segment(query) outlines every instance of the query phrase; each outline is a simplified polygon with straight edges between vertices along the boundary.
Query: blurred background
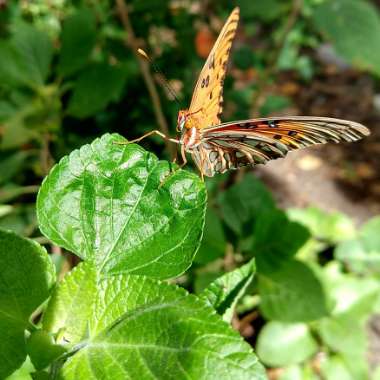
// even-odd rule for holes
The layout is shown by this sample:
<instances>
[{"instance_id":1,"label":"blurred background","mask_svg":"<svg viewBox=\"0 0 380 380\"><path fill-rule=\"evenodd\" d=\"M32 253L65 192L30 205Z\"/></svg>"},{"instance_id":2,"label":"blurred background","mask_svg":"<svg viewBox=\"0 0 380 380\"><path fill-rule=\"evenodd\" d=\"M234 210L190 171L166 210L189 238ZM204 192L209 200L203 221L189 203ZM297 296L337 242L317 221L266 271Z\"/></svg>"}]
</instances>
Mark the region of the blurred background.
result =
<instances>
[{"instance_id":1,"label":"blurred background","mask_svg":"<svg viewBox=\"0 0 380 380\"><path fill-rule=\"evenodd\" d=\"M0 227L13 230L46 245L62 275L76 263L72 256L52 245L38 230L34 207L39 185L52 166L65 155L105 133L117 132L132 140L155 128L175 136L178 105L157 79L157 74L136 53L137 46L144 48L167 77L184 108L188 107L197 76L225 21L234 6L241 6L241 20L233 48L225 84L223 121L273 115L308 115L334 117L358 121L371 129L371 136L358 143L320 146L292 153L286 158L266 165L216 176L205 181L210 195L203 242L191 270L176 282L197 294L217 276L236 268L255 256L258 272L254 283L239 305L232 323L254 348L267 368L270 379L288 380L319 379L335 380L380 379L380 318L380 236L380 212L380 2L376 0L240 0L236 1L148 0L33 0L0 0ZM174 150L157 137L143 140L142 145L164 159L171 159Z\"/></svg>"}]
</instances>

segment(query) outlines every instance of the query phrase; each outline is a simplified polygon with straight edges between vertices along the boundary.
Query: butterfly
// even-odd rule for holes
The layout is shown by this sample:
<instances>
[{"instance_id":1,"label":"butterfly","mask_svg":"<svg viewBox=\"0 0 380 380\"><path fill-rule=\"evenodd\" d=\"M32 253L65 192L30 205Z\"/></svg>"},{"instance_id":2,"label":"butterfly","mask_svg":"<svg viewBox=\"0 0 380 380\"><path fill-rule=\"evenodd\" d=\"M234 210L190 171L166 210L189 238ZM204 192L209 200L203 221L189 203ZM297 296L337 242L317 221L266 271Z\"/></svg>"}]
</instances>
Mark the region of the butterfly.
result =
<instances>
[{"instance_id":1,"label":"butterfly","mask_svg":"<svg viewBox=\"0 0 380 380\"><path fill-rule=\"evenodd\" d=\"M223 27L202 69L195 87L189 109L179 110L177 124L177 131L181 134L179 139L169 138L159 131L155 130L131 142L139 141L148 135L155 133L181 146L181 152L184 164L186 164L186 152L191 155L202 176L212 177L217 173L223 173L230 169L237 169L244 166L252 166L265 163L271 160L283 157L290 151L316 144L347 142L355 141L370 134L369 130L359 123L335 118L304 116L260 118L221 123L220 116L223 109L223 84L226 73L230 51L239 21L239 9L237 6L232 12ZM145 56L146 52L139 52Z\"/></svg>"}]
</instances>

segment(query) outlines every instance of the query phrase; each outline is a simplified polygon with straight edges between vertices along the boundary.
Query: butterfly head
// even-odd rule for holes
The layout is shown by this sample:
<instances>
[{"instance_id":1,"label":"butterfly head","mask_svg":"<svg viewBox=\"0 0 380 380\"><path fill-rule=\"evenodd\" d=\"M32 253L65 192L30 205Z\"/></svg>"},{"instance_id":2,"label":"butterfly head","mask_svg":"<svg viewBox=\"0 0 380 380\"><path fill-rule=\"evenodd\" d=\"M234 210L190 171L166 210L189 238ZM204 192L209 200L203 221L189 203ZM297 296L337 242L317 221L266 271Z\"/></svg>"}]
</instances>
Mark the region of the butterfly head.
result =
<instances>
[{"instance_id":1,"label":"butterfly head","mask_svg":"<svg viewBox=\"0 0 380 380\"><path fill-rule=\"evenodd\" d=\"M187 110L180 110L178 114L177 125L177 132L182 132L186 126L186 128L188 128L187 124L189 120L188 119L189 115L189 111Z\"/></svg>"}]
</instances>

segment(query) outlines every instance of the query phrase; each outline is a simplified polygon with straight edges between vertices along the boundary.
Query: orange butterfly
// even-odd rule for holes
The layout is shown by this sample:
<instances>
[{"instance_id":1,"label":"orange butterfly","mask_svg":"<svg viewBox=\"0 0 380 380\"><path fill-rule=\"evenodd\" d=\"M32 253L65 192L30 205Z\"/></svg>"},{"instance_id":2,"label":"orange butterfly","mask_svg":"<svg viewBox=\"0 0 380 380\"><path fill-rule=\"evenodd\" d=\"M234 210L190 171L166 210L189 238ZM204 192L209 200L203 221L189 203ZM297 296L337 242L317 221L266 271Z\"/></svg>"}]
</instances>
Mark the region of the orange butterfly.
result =
<instances>
[{"instance_id":1,"label":"orange butterfly","mask_svg":"<svg viewBox=\"0 0 380 380\"><path fill-rule=\"evenodd\" d=\"M356 122L331 118L302 116L261 118L231 122L221 124L219 117L222 111L223 97L223 83L226 71L229 55L239 20L239 8L235 8L227 20L204 65L197 81L189 109L179 111L177 130L181 135L180 140L169 138L159 131L155 130L131 142L139 141L143 138L154 133L180 145L184 164L187 162L185 152L190 153L200 171L201 175L212 177L217 173L222 173L230 169L236 169L243 166L252 166L258 164L263 164L270 160L285 156L289 151L316 144L321 144L331 141L337 143L343 141L355 141L371 133L366 127ZM140 50L141 54L147 57L145 53Z\"/></svg>"}]
</instances>

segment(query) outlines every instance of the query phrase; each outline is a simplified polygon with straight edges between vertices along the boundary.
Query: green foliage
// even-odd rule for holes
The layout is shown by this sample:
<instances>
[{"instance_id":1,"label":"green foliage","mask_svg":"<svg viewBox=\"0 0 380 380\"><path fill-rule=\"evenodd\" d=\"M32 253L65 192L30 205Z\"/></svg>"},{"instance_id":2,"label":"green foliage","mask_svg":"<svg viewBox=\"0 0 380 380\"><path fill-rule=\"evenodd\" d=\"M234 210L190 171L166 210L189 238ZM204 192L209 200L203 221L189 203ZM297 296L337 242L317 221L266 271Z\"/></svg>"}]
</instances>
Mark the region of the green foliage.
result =
<instances>
[{"instance_id":1,"label":"green foliage","mask_svg":"<svg viewBox=\"0 0 380 380\"><path fill-rule=\"evenodd\" d=\"M256 268L254 258L250 262L239 268L233 271L228 273L212 282L199 296L204 299L220 314L222 315L224 320L230 322L237 303L245 293L253 278Z\"/></svg>"},{"instance_id":2,"label":"green foliage","mask_svg":"<svg viewBox=\"0 0 380 380\"><path fill-rule=\"evenodd\" d=\"M318 347L317 343L309 330L307 325L299 323L293 324L285 324L280 322L272 321L265 325L260 334L257 347L258 356L265 364L276 367L280 367L300 363L313 356L317 351Z\"/></svg>"},{"instance_id":3,"label":"green foliage","mask_svg":"<svg viewBox=\"0 0 380 380\"><path fill-rule=\"evenodd\" d=\"M83 68L88 62L96 41L96 23L95 16L90 9L81 9L66 18L63 24L61 40L62 38L62 45L59 60L58 69L60 74L64 76L70 75Z\"/></svg>"},{"instance_id":4,"label":"green foliage","mask_svg":"<svg viewBox=\"0 0 380 380\"><path fill-rule=\"evenodd\" d=\"M325 212L316 208L280 210L263 184L250 174L218 176L207 180L208 208L205 186L196 175L157 159L155 155L135 145L117 145L125 139L114 132L121 132L132 138L156 127L153 107L133 53L114 2L71 2L38 0L33 2L8 1L0 13L0 227L37 239L52 250L51 258L61 275L82 259L54 288L54 268L43 247L10 232L0 231L2 278L0 286L0 378L13 373L9 379L174 378L210 378L265 379L264 371L251 349L225 322L238 326L251 320L253 334L247 341L257 341L258 354L265 365L284 369L278 380L355 379L369 380L366 325L371 314L379 310L379 218L375 218L358 229L346 215ZM292 95L281 90L285 78L302 86L323 70L314 52L323 42L331 42L337 53L351 65L379 75L379 18L377 9L364 0L302 1L296 10L296 2L239 0L242 21L224 88L226 120L281 112L293 106ZM196 52L199 25L209 24L213 34L231 9L231 3L210 1L207 6L180 2L130 0L128 4L129 17L139 45L146 49L177 90L183 108L189 103L196 74L203 63ZM173 135L178 106L159 88L163 111ZM162 158L169 157L159 139L144 140ZM35 194L53 162L58 162L45 178L38 196L36 221ZM295 14L293 26L287 29Z\"/></svg>"},{"instance_id":5,"label":"green foliage","mask_svg":"<svg viewBox=\"0 0 380 380\"><path fill-rule=\"evenodd\" d=\"M104 136L61 160L53 169L42 185L37 201L37 213L41 231L54 242L86 260L95 260L100 267L102 274L128 273L149 275L158 278L169 278L181 274L190 266L200 241L204 220L206 196L204 186L196 175L186 172L176 171L170 176L170 168L167 162L160 161L152 154L135 145L118 145L126 140L116 134Z\"/></svg>"},{"instance_id":6,"label":"green foliage","mask_svg":"<svg viewBox=\"0 0 380 380\"><path fill-rule=\"evenodd\" d=\"M156 279L178 276L190 265L200 242L204 221L206 198L204 185L197 176L170 166L136 145L119 145L126 141L120 136L107 134L62 159L51 171L44 181L38 194L37 211L41 230L55 243L75 253L84 260L57 285L42 316L42 323L31 330L25 346L23 335L30 313L47 297L54 278L51 263L43 249L36 244L7 232L2 233L0 243L5 252L2 256L7 277L2 291L3 325L4 354L9 355L14 349L13 362L7 362L1 375L7 375L20 366L28 352L35 370L33 378L51 378L57 373L63 379L91 378L120 379L150 376L175 379L185 375L189 378L215 378L227 373L238 379L266 379L264 371L251 349L234 330L229 327L216 312L229 319L238 300L243 296L255 272L254 261L220 278L198 298L177 286L160 282ZM23 276L23 284L20 288L18 276ZM15 310L15 316L8 315L9 310Z\"/></svg>"},{"instance_id":7,"label":"green foliage","mask_svg":"<svg viewBox=\"0 0 380 380\"><path fill-rule=\"evenodd\" d=\"M281 269L259 275L259 290L262 298L261 307L262 312L267 318L285 322L305 322L315 320L326 316L328 312L326 299L321 282L308 265L302 262L295 260L290 260L280 268Z\"/></svg>"},{"instance_id":8,"label":"green foliage","mask_svg":"<svg viewBox=\"0 0 380 380\"><path fill-rule=\"evenodd\" d=\"M68 113L73 116L80 118L88 117L95 114L103 109L112 101L117 101L119 98L125 83L127 73L123 68L114 66L104 63L95 63L88 66L84 72L79 77L74 87L73 92L68 105ZM98 78L102 78L101 82Z\"/></svg>"},{"instance_id":9,"label":"green foliage","mask_svg":"<svg viewBox=\"0 0 380 380\"><path fill-rule=\"evenodd\" d=\"M24 331L28 324L29 318L33 311L48 297L55 278L54 268L44 248L30 240L22 238L11 232L0 230L0 264L2 271L0 286L0 339L2 343L0 350L0 377L4 378L18 368L24 361L26 357L26 348L24 338Z\"/></svg>"},{"instance_id":10,"label":"green foliage","mask_svg":"<svg viewBox=\"0 0 380 380\"><path fill-rule=\"evenodd\" d=\"M317 6L313 15L313 20L316 26L333 44L338 53L344 58L361 68L367 69L379 75L380 73L380 53L378 47L380 43L380 19L377 10L368 2L364 0L328 0Z\"/></svg>"},{"instance_id":11,"label":"green foliage","mask_svg":"<svg viewBox=\"0 0 380 380\"><path fill-rule=\"evenodd\" d=\"M379 236L380 224L380 218L376 217L366 223L360 230L357 237L354 239L342 241L335 249L335 255L338 260L342 260L351 270L360 274L373 273L380 274L380 240Z\"/></svg>"},{"instance_id":12,"label":"green foliage","mask_svg":"<svg viewBox=\"0 0 380 380\"><path fill-rule=\"evenodd\" d=\"M0 65L0 78L2 82L11 86L21 86L26 85L33 88L43 85L48 75L52 58L53 48L50 40L46 35L29 24L19 22L13 26L12 38L8 41L1 41L0 48L2 59Z\"/></svg>"},{"instance_id":13,"label":"green foliage","mask_svg":"<svg viewBox=\"0 0 380 380\"><path fill-rule=\"evenodd\" d=\"M64 364L61 372L64 379L77 379L78 371L85 379L111 378L118 379L151 376L158 378L172 379L181 378L185 373L188 378L213 378L227 372L239 379L263 379L264 375L259 364L247 345L213 313L212 309L195 297L178 288L138 276L116 275L99 281L95 293L86 295L92 298L94 305L88 317L88 327L86 339L79 350Z\"/></svg>"},{"instance_id":14,"label":"green foliage","mask_svg":"<svg viewBox=\"0 0 380 380\"><path fill-rule=\"evenodd\" d=\"M226 243L225 236L222 223L220 219L214 210L214 209L209 207L206 212L204 233L201 245L195 257L195 262L204 265L215 260L220 257L224 256L226 247Z\"/></svg>"},{"instance_id":15,"label":"green foliage","mask_svg":"<svg viewBox=\"0 0 380 380\"><path fill-rule=\"evenodd\" d=\"M226 191L221 194L219 200L220 207L223 219L228 227L239 236L243 236L247 230L251 233L254 220L260 217L262 213L274 207L274 202L272 196L265 188L262 183L251 176L246 176L242 181L232 186Z\"/></svg>"}]
</instances>

